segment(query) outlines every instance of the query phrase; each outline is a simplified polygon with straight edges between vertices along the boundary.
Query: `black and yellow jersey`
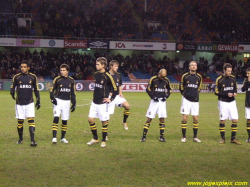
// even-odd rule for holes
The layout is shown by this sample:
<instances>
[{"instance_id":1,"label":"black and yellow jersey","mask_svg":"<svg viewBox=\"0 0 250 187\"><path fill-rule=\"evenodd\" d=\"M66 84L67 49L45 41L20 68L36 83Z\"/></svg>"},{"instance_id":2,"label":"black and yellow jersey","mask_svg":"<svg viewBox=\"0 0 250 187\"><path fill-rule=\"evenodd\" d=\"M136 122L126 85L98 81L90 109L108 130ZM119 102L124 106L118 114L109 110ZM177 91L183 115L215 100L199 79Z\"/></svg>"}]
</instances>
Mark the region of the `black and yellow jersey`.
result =
<instances>
[{"instance_id":1,"label":"black and yellow jersey","mask_svg":"<svg viewBox=\"0 0 250 187\"><path fill-rule=\"evenodd\" d=\"M114 99L118 94L119 96L119 89L122 84L122 79L121 74L116 72L115 74L111 74L110 72L108 73L112 76L115 83L117 87L117 91L114 91L112 95L112 99Z\"/></svg>"},{"instance_id":2,"label":"black and yellow jersey","mask_svg":"<svg viewBox=\"0 0 250 187\"><path fill-rule=\"evenodd\" d=\"M218 100L226 102L231 102L235 100L235 98L233 97L228 97L228 93L237 93L237 84L235 76L232 75L228 76L221 75L216 79L216 83L215 94L216 95L218 96Z\"/></svg>"},{"instance_id":3,"label":"black and yellow jersey","mask_svg":"<svg viewBox=\"0 0 250 187\"><path fill-rule=\"evenodd\" d=\"M117 91L118 90L113 78L112 77L108 72L105 72L101 73L100 71L96 71L98 72L95 72L94 77L95 83L95 87L93 97L93 101L95 104L99 104L103 103L103 99L109 97L109 93L112 93Z\"/></svg>"},{"instance_id":4,"label":"black and yellow jersey","mask_svg":"<svg viewBox=\"0 0 250 187\"><path fill-rule=\"evenodd\" d=\"M69 76L65 77L63 76L59 76L54 79L52 86L50 90L50 97L51 99L56 98L63 100L71 100L72 104L76 104L76 97L75 82L73 78Z\"/></svg>"},{"instance_id":5,"label":"black and yellow jersey","mask_svg":"<svg viewBox=\"0 0 250 187\"><path fill-rule=\"evenodd\" d=\"M248 107L249 109L250 105L250 80L249 82L247 78L246 78L243 83L242 89L241 87L242 92L246 92L245 101L245 107Z\"/></svg>"},{"instance_id":6,"label":"black and yellow jersey","mask_svg":"<svg viewBox=\"0 0 250 187\"><path fill-rule=\"evenodd\" d=\"M150 80L146 89L146 91L150 97L151 98L153 99L155 97L160 98L167 97L171 94L172 88L171 88L169 79L166 77L162 80L157 76L152 76Z\"/></svg>"},{"instance_id":7,"label":"black and yellow jersey","mask_svg":"<svg viewBox=\"0 0 250 187\"><path fill-rule=\"evenodd\" d=\"M188 72L184 74L183 73L179 87L179 89L184 98L188 100L188 101L195 102L199 102L199 93L201 89L202 82L202 78L200 74L196 73L194 74L190 74L192 73Z\"/></svg>"},{"instance_id":8,"label":"black and yellow jersey","mask_svg":"<svg viewBox=\"0 0 250 187\"><path fill-rule=\"evenodd\" d=\"M15 90L17 95L16 100L16 104L22 105L26 105L31 103L34 102L32 92L34 91L37 100L41 98L40 97L37 79L36 75L28 72L27 74L20 73L15 75L13 78L12 83L10 90L10 92L13 96L15 94Z\"/></svg>"}]
</instances>

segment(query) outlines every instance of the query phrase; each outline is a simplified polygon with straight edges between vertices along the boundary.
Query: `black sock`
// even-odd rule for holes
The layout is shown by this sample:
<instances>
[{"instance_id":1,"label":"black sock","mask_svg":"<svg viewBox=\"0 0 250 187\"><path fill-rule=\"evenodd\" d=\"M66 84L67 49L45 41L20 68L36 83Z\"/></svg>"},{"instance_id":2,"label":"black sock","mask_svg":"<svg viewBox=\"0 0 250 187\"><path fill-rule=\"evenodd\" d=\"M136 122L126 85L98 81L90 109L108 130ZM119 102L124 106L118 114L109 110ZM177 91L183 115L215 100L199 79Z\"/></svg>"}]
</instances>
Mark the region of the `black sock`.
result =
<instances>
[{"instance_id":1,"label":"black sock","mask_svg":"<svg viewBox=\"0 0 250 187\"><path fill-rule=\"evenodd\" d=\"M186 137L186 133L187 123L188 122L182 121L181 127L182 129L182 133L183 137Z\"/></svg>"},{"instance_id":2,"label":"black sock","mask_svg":"<svg viewBox=\"0 0 250 187\"><path fill-rule=\"evenodd\" d=\"M28 118L28 122L29 126L30 137L32 142L36 140L34 140L35 134L34 135L35 132L35 127L34 118Z\"/></svg>"},{"instance_id":3,"label":"black sock","mask_svg":"<svg viewBox=\"0 0 250 187\"><path fill-rule=\"evenodd\" d=\"M126 123L127 119L128 118L130 113L130 109L124 109L124 113L122 114L124 114L123 123Z\"/></svg>"},{"instance_id":4,"label":"black sock","mask_svg":"<svg viewBox=\"0 0 250 187\"><path fill-rule=\"evenodd\" d=\"M54 117L53 123L52 126L52 132L53 138L56 138L57 134L59 119L59 117Z\"/></svg>"},{"instance_id":5,"label":"black sock","mask_svg":"<svg viewBox=\"0 0 250 187\"><path fill-rule=\"evenodd\" d=\"M248 135L248 139L250 139L250 123L247 123L247 129Z\"/></svg>"},{"instance_id":6,"label":"black sock","mask_svg":"<svg viewBox=\"0 0 250 187\"><path fill-rule=\"evenodd\" d=\"M62 120L61 133L61 139L65 138L66 133L67 129L67 121L66 120Z\"/></svg>"},{"instance_id":7,"label":"black sock","mask_svg":"<svg viewBox=\"0 0 250 187\"><path fill-rule=\"evenodd\" d=\"M237 127L237 122L233 122L231 126L231 140L237 139L234 137L236 137Z\"/></svg>"},{"instance_id":8,"label":"black sock","mask_svg":"<svg viewBox=\"0 0 250 187\"><path fill-rule=\"evenodd\" d=\"M108 122L106 121L102 126L102 141L104 141L105 143L106 139L106 138L108 130Z\"/></svg>"},{"instance_id":9,"label":"black sock","mask_svg":"<svg viewBox=\"0 0 250 187\"><path fill-rule=\"evenodd\" d=\"M107 125L109 125L109 120L106 121ZM108 131L106 135L107 137L108 135Z\"/></svg>"},{"instance_id":10,"label":"black sock","mask_svg":"<svg viewBox=\"0 0 250 187\"><path fill-rule=\"evenodd\" d=\"M18 119L17 129L20 141L21 140L23 140L23 126L24 120L22 119Z\"/></svg>"},{"instance_id":11,"label":"black sock","mask_svg":"<svg viewBox=\"0 0 250 187\"><path fill-rule=\"evenodd\" d=\"M161 139L164 135L165 127L165 122L161 122L163 123L159 123L160 133L160 137Z\"/></svg>"},{"instance_id":12,"label":"black sock","mask_svg":"<svg viewBox=\"0 0 250 187\"><path fill-rule=\"evenodd\" d=\"M97 127L95 123L90 123L89 121L90 128L93 135L93 139L97 140L98 138L97 131Z\"/></svg>"},{"instance_id":13,"label":"black sock","mask_svg":"<svg viewBox=\"0 0 250 187\"><path fill-rule=\"evenodd\" d=\"M193 129L194 137L192 138L196 138L197 136L198 128L199 124L197 123L193 123Z\"/></svg>"},{"instance_id":14,"label":"black sock","mask_svg":"<svg viewBox=\"0 0 250 187\"><path fill-rule=\"evenodd\" d=\"M147 123L147 120L144 125L143 134L143 138L146 138L147 133L150 126L150 123Z\"/></svg>"},{"instance_id":15,"label":"black sock","mask_svg":"<svg viewBox=\"0 0 250 187\"><path fill-rule=\"evenodd\" d=\"M220 122L219 126L220 134L221 134L221 138L225 140L225 124L221 124Z\"/></svg>"}]
</instances>

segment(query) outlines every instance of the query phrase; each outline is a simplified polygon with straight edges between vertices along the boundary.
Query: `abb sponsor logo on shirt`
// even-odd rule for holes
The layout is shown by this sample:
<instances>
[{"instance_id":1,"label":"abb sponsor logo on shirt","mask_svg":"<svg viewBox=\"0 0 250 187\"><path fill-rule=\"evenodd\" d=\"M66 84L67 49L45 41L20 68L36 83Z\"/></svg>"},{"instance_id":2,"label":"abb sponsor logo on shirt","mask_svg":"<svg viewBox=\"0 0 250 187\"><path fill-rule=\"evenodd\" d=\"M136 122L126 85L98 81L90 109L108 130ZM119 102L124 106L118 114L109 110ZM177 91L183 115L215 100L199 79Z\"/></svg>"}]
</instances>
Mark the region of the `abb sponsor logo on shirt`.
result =
<instances>
[{"instance_id":1,"label":"abb sponsor logo on shirt","mask_svg":"<svg viewBox=\"0 0 250 187\"><path fill-rule=\"evenodd\" d=\"M147 83L125 83L121 86L123 91L138 91L136 92L141 91L145 91L147 87Z\"/></svg>"},{"instance_id":2,"label":"abb sponsor logo on shirt","mask_svg":"<svg viewBox=\"0 0 250 187\"><path fill-rule=\"evenodd\" d=\"M87 48L87 40L64 40L64 47L67 48Z\"/></svg>"}]
</instances>

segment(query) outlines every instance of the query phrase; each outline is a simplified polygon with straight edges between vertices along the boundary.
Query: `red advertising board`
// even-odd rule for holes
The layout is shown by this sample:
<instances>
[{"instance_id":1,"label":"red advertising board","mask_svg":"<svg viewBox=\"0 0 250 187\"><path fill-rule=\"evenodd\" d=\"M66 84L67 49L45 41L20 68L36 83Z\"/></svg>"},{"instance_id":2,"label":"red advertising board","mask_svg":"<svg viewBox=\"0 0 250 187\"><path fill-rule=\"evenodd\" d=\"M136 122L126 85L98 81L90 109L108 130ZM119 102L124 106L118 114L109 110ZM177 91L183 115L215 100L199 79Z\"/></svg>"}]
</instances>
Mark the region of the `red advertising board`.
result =
<instances>
[{"instance_id":1,"label":"red advertising board","mask_svg":"<svg viewBox=\"0 0 250 187\"><path fill-rule=\"evenodd\" d=\"M238 45L234 44L218 44L217 49L218 51L225 52L238 52Z\"/></svg>"},{"instance_id":2,"label":"red advertising board","mask_svg":"<svg viewBox=\"0 0 250 187\"><path fill-rule=\"evenodd\" d=\"M134 91L138 92L141 91L145 91L148 84L146 83L124 83L122 86L122 90L125 91Z\"/></svg>"}]
</instances>

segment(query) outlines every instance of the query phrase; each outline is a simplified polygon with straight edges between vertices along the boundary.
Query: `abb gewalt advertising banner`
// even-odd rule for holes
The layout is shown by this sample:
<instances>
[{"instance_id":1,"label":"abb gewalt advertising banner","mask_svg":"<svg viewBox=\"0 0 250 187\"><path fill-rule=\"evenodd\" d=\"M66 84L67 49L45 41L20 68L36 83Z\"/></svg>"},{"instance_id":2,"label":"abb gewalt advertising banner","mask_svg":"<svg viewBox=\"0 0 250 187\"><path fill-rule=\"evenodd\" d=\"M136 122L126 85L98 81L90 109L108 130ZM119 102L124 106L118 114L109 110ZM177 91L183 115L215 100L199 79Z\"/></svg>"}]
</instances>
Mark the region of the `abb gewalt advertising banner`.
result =
<instances>
[{"instance_id":1,"label":"abb gewalt advertising banner","mask_svg":"<svg viewBox=\"0 0 250 187\"><path fill-rule=\"evenodd\" d=\"M174 43L166 43L148 42L133 42L115 41L110 41L110 49L120 49L137 50L149 50L166 51L175 51L176 48L176 44Z\"/></svg>"},{"instance_id":2,"label":"abb gewalt advertising banner","mask_svg":"<svg viewBox=\"0 0 250 187\"><path fill-rule=\"evenodd\" d=\"M46 39L40 39L40 47L56 48L63 48L64 46L64 40L60 40Z\"/></svg>"},{"instance_id":3,"label":"abb gewalt advertising banner","mask_svg":"<svg viewBox=\"0 0 250 187\"><path fill-rule=\"evenodd\" d=\"M64 47L67 48L87 48L87 40L64 40Z\"/></svg>"},{"instance_id":4,"label":"abb gewalt advertising banner","mask_svg":"<svg viewBox=\"0 0 250 187\"><path fill-rule=\"evenodd\" d=\"M21 47L40 47L40 39L16 39L16 46Z\"/></svg>"}]
</instances>

